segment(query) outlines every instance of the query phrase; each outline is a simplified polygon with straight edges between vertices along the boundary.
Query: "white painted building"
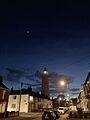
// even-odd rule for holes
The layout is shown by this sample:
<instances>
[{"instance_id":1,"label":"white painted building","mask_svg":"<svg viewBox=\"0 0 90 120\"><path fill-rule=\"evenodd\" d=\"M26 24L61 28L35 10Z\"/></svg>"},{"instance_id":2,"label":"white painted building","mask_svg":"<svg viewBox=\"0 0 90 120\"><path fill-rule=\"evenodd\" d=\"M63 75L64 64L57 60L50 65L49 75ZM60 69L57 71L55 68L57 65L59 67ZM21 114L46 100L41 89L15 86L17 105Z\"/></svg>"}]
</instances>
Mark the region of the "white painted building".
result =
<instances>
[{"instance_id":1,"label":"white painted building","mask_svg":"<svg viewBox=\"0 0 90 120\"><path fill-rule=\"evenodd\" d=\"M0 76L0 113L6 113L8 101L9 94L9 90L3 83L3 78L4 77Z\"/></svg>"},{"instance_id":2,"label":"white painted building","mask_svg":"<svg viewBox=\"0 0 90 120\"><path fill-rule=\"evenodd\" d=\"M81 95L81 99L80 106L83 110L84 111L88 111L88 100L85 95L85 86L86 85L82 84L80 89Z\"/></svg>"},{"instance_id":3,"label":"white painted building","mask_svg":"<svg viewBox=\"0 0 90 120\"><path fill-rule=\"evenodd\" d=\"M38 111L40 107L41 108L51 108L52 106L52 101L48 99L44 98L39 94L29 90L22 90L22 92L20 95L20 90L14 90L10 92L8 103L7 111L11 111L9 112L14 111L25 112Z\"/></svg>"},{"instance_id":4,"label":"white painted building","mask_svg":"<svg viewBox=\"0 0 90 120\"><path fill-rule=\"evenodd\" d=\"M20 112L28 112L29 100L29 95L27 94L25 95L21 95L21 103L20 100L20 95L9 95L8 105L7 110L7 111L11 111L9 112L14 111L19 111L19 106L20 108Z\"/></svg>"},{"instance_id":5,"label":"white painted building","mask_svg":"<svg viewBox=\"0 0 90 120\"><path fill-rule=\"evenodd\" d=\"M85 83L81 85L80 89L80 93L78 97L78 100L77 107L83 109L81 110L88 112L86 111L90 111L90 72L89 72L86 78Z\"/></svg>"}]
</instances>

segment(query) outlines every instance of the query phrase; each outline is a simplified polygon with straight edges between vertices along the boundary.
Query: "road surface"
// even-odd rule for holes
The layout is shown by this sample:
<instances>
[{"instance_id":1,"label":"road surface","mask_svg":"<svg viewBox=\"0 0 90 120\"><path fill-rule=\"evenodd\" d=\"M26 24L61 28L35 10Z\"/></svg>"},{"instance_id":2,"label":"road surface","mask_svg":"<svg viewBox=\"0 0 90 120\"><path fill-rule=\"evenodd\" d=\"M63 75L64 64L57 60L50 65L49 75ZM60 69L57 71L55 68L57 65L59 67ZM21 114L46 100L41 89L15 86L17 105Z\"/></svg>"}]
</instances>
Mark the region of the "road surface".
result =
<instances>
[{"instance_id":1,"label":"road surface","mask_svg":"<svg viewBox=\"0 0 90 120\"><path fill-rule=\"evenodd\" d=\"M24 113L20 114L20 116L7 118L0 118L0 120L42 120L42 113ZM81 119L77 118L67 119L68 114L63 114L65 115L60 115L62 116L58 119L56 120L90 120L90 119Z\"/></svg>"}]
</instances>

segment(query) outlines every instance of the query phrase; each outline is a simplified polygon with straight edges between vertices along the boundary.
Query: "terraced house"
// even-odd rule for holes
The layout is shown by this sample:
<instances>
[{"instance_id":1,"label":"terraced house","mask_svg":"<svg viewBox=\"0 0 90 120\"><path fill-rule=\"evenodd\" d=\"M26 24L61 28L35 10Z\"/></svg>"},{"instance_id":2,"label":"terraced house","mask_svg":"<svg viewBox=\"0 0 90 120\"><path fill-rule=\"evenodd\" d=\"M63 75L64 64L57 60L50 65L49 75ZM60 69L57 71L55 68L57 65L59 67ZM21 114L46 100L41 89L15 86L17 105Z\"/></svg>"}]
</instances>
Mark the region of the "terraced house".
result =
<instances>
[{"instance_id":1,"label":"terraced house","mask_svg":"<svg viewBox=\"0 0 90 120\"><path fill-rule=\"evenodd\" d=\"M82 109L82 110L86 112L90 112L90 70L89 72L84 83L85 84L82 84L80 88L80 92L78 98L77 108L78 107Z\"/></svg>"},{"instance_id":2,"label":"terraced house","mask_svg":"<svg viewBox=\"0 0 90 120\"><path fill-rule=\"evenodd\" d=\"M9 94L9 90L3 83L3 78L4 77L0 76L0 117L4 117L6 114L8 101Z\"/></svg>"},{"instance_id":3,"label":"terraced house","mask_svg":"<svg viewBox=\"0 0 90 120\"><path fill-rule=\"evenodd\" d=\"M13 90L13 88L10 92L9 98L7 111L9 111L9 112L13 111L17 112L17 111L21 112L25 112L38 111L40 109L47 108L51 108L52 106L52 101L50 99L44 98L46 97L41 95L37 92L32 91L32 89L30 88L26 88L28 89L22 89L21 91L19 90Z\"/></svg>"}]
</instances>

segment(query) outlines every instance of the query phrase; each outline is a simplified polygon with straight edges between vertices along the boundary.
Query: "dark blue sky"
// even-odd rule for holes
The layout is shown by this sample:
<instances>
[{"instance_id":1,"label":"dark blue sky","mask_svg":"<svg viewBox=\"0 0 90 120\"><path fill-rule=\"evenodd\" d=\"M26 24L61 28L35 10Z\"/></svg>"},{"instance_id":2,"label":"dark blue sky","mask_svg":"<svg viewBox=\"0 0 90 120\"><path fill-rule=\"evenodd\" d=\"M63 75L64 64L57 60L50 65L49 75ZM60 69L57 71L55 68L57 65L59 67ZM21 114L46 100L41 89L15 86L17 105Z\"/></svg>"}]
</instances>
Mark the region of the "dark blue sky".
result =
<instances>
[{"instance_id":1,"label":"dark blue sky","mask_svg":"<svg viewBox=\"0 0 90 120\"><path fill-rule=\"evenodd\" d=\"M73 80L70 86L72 88L80 88L80 84L82 84L85 80L87 74L90 67L90 11L89 2L75 1L76 2L70 0L61 2L53 1L36 1L38 0L33 1L33 0L27 1L11 2L7 0L7 2L2 3L0 9L1 7L0 24L0 71L2 75L2 71L3 69L3 72L6 67L14 69L21 69L19 70L30 68L28 69L38 70L42 71L45 66L47 68L49 72L54 72L59 74L63 74L74 77L73 78ZM9 87L12 87L12 83L10 84L11 83L6 82Z\"/></svg>"}]
</instances>

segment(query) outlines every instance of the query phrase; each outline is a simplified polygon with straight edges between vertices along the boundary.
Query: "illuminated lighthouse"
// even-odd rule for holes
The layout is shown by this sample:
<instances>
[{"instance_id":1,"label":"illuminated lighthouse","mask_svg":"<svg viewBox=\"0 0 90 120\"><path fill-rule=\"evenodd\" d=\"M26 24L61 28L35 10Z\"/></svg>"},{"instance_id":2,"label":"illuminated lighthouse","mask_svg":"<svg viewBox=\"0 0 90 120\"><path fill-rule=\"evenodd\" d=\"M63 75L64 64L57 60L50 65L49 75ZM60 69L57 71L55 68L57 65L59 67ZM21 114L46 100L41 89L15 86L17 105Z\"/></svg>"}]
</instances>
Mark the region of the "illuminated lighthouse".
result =
<instances>
[{"instance_id":1,"label":"illuminated lighthouse","mask_svg":"<svg viewBox=\"0 0 90 120\"><path fill-rule=\"evenodd\" d=\"M44 96L49 98L50 97L49 94L49 87L48 76L48 72L46 68L45 68L42 73L42 93Z\"/></svg>"}]
</instances>

